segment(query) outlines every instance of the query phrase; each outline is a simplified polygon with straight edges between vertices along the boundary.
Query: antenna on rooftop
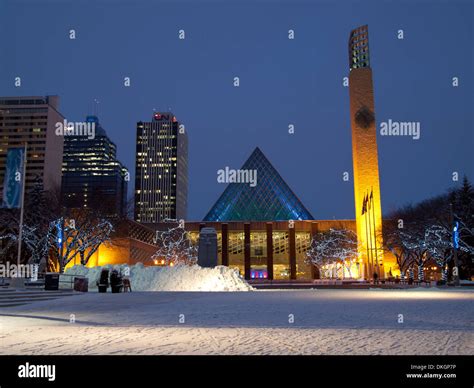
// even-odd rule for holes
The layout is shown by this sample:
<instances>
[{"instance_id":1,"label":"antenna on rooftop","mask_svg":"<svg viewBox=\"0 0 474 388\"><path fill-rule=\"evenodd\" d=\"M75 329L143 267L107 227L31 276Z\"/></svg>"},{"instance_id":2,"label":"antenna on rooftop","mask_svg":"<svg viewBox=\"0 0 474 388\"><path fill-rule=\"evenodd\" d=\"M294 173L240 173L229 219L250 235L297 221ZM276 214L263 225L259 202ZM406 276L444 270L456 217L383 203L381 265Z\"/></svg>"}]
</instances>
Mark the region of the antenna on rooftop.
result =
<instances>
[{"instance_id":1,"label":"antenna on rooftop","mask_svg":"<svg viewBox=\"0 0 474 388\"><path fill-rule=\"evenodd\" d=\"M98 117L99 111L99 105L100 101L98 99L94 99L93 112L94 116Z\"/></svg>"}]
</instances>

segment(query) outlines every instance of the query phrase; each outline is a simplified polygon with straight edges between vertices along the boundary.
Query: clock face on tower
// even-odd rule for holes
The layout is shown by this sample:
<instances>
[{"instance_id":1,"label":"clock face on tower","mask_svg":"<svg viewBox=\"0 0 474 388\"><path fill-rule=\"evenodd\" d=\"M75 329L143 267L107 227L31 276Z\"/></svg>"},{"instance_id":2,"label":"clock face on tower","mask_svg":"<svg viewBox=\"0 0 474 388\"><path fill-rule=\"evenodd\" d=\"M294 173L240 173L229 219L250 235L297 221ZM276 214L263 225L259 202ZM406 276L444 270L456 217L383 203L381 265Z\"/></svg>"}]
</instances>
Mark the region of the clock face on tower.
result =
<instances>
[{"instance_id":1,"label":"clock face on tower","mask_svg":"<svg viewBox=\"0 0 474 388\"><path fill-rule=\"evenodd\" d=\"M366 106L362 106L355 114L354 118L357 125L362 128L365 129L369 128L373 123L375 120L374 113L367 107Z\"/></svg>"}]
</instances>

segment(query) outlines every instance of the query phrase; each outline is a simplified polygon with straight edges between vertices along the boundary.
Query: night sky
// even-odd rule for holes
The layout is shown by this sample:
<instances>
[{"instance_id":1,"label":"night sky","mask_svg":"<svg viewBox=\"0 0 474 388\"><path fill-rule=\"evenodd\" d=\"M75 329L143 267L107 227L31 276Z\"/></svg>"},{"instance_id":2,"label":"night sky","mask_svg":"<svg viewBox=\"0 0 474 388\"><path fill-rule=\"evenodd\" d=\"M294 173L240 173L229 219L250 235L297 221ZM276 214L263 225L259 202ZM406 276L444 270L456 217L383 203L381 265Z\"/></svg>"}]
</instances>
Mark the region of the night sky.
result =
<instances>
[{"instance_id":1,"label":"night sky","mask_svg":"<svg viewBox=\"0 0 474 388\"><path fill-rule=\"evenodd\" d=\"M153 110L171 110L186 127L189 138L189 220L201 220L226 187L217 182L217 171L225 166L238 169L258 145L316 219L354 218L351 144L348 89L341 83L348 74L348 37L351 29L368 23L377 126L384 120L421 122L421 138L378 136L383 212L387 212L401 205L442 193L453 186L452 171L474 178L473 6L471 1L370 2L366 1L308 2L283 1L237 2L79 1L0 1L0 96L57 94L61 97L60 110L69 121L80 121L93 112L93 99L99 99L99 116L101 123L117 146L119 158L132 173L131 195L134 179L136 121L151 119ZM452 88L452 77L459 77L460 87ZM13 85L16 76L22 77L21 89ZM295 29L295 40L288 40L288 29ZM350 171L351 180L346 182L342 179L344 171ZM178 40L179 29L185 30L186 40ZM295 135L288 134L288 124L295 124ZM233 87L234 76L240 77L240 88ZM69 39L69 29L76 30L76 40ZM124 87L124 77L131 77L131 87ZM404 40L397 39L398 29L404 29Z\"/></svg>"}]
</instances>

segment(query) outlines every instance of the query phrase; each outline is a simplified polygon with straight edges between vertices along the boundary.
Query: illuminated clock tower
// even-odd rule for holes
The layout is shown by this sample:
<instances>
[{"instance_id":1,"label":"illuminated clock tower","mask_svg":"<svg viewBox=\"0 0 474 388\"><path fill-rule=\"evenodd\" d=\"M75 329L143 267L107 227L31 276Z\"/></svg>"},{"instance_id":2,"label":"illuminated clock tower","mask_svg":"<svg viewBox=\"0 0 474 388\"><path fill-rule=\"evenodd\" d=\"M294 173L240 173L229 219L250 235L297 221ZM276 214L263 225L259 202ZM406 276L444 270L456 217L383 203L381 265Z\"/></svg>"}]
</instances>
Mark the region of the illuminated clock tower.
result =
<instances>
[{"instance_id":1,"label":"illuminated clock tower","mask_svg":"<svg viewBox=\"0 0 474 388\"><path fill-rule=\"evenodd\" d=\"M363 264L365 278L370 280L375 272L379 278L385 278L389 271L394 272L395 268L394 263L385 262L382 247L382 219L378 161L376 121L375 123L372 71L370 67L370 62L368 38L368 28L366 24L352 31L349 38L349 84L352 137L353 170L354 176L354 188L357 234L358 238L360 258Z\"/></svg>"}]
</instances>

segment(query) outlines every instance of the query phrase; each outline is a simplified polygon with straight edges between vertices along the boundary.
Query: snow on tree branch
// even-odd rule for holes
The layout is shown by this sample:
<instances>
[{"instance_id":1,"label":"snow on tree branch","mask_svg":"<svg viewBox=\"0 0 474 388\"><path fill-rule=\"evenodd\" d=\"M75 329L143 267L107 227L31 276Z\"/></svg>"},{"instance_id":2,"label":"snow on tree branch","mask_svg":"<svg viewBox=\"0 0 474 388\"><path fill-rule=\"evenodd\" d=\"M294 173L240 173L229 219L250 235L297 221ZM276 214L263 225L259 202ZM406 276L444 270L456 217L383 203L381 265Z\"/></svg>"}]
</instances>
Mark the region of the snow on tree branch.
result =
<instances>
[{"instance_id":1,"label":"snow on tree branch","mask_svg":"<svg viewBox=\"0 0 474 388\"><path fill-rule=\"evenodd\" d=\"M357 237L355 233L349 230L330 229L329 231L321 232L314 235L311 244L310 249L306 252L307 261L318 267L321 270L325 270L324 277L332 277L338 275L336 274L338 263L342 269L342 277L344 277L344 267L348 270L350 278L352 276L351 271L353 265L357 260L359 255Z\"/></svg>"},{"instance_id":2,"label":"snow on tree branch","mask_svg":"<svg viewBox=\"0 0 474 388\"><path fill-rule=\"evenodd\" d=\"M159 247L157 251L150 259L168 265L184 264L193 265L197 263L198 253L198 248L196 244L193 244L189 236L189 233L185 230L183 222L175 220L166 220L164 221L176 225L164 231L157 231L155 242Z\"/></svg>"}]
</instances>

